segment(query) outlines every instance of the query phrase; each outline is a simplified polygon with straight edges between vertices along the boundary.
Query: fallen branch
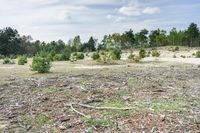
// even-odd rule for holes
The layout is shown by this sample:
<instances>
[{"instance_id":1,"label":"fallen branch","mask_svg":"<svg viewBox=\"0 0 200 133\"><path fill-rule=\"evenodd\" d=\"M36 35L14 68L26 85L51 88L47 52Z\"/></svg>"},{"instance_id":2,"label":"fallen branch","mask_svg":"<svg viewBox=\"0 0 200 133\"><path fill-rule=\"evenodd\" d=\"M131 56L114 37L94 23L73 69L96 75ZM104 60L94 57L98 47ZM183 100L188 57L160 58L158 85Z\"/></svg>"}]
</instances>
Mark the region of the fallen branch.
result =
<instances>
[{"instance_id":1,"label":"fallen branch","mask_svg":"<svg viewBox=\"0 0 200 133\"><path fill-rule=\"evenodd\" d=\"M129 108L131 107L124 108L110 107L97 107L85 104L80 103L80 104L77 105L87 108L99 110L129 110L136 109L133 107Z\"/></svg>"},{"instance_id":2,"label":"fallen branch","mask_svg":"<svg viewBox=\"0 0 200 133\"><path fill-rule=\"evenodd\" d=\"M80 112L76 110L73 106L73 104L71 104L69 105L72 110L78 114L84 117L89 118L88 116L83 113Z\"/></svg>"}]
</instances>

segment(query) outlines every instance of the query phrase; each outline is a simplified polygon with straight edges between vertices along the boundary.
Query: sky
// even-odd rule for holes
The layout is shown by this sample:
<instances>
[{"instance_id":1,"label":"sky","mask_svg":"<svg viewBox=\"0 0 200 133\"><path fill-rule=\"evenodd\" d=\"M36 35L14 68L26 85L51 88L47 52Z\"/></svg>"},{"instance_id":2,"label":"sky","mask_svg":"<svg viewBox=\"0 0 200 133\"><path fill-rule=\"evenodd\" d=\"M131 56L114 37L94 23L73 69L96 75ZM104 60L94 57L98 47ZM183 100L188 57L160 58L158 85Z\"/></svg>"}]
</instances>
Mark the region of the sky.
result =
<instances>
[{"instance_id":1,"label":"sky","mask_svg":"<svg viewBox=\"0 0 200 133\"><path fill-rule=\"evenodd\" d=\"M104 35L108 34L117 33L122 33L127 30L132 29L135 33L145 28L151 30L159 28L164 29L168 31L174 27L180 30L186 29L191 22L194 22L200 25L200 0L0 0L0 29L7 27L11 27L17 29L20 35L31 35L34 40L48 41L47 42L60 39L67 41L77 35L81 36L82 41L87 41L91 35L95 37L95 38L102 39Z\"/></svg>"}]
</instances>

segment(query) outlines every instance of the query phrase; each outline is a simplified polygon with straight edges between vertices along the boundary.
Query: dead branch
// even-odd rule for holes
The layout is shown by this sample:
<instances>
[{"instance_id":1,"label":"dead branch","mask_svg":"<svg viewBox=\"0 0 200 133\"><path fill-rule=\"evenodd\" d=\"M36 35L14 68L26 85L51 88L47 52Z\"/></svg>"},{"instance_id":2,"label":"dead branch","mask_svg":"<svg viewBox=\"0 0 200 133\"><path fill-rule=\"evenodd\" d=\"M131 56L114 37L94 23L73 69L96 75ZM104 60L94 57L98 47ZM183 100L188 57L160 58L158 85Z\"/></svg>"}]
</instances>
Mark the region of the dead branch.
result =
<instances>
[{"instance_id":1,"label":"dead branch","mask_svg":"<svg viewBox=\"0 0 200 133\"><path fill-rule=\"evenodd\" d=\"M81 103L77 105L87 108L99 110L131 110L136 108L133 107L122 108L112 107L97 107L85 104L84 104Z\"/></svg>"},{"instance_id":2,"label":"dead branch","mask_svg":"<svg viewBox=\"0 0 200 133\"><path fill-rule=\"evenodd\" d=\"M84 117L89 118L88 116L83 113L80 112L76 110L73 106L73 104L71 104L69 105L72 110L78 114Z\"/></svg>"}]
</instances>

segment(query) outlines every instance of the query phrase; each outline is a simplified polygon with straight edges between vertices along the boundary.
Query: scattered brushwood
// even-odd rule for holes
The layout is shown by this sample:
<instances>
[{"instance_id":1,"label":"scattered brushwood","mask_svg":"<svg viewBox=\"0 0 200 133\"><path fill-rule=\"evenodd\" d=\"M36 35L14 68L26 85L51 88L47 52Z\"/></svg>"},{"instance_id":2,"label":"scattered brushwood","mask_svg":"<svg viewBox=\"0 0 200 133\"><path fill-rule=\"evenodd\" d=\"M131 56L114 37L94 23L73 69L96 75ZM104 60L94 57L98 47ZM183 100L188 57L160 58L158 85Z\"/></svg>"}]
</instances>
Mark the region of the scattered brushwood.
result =
<instances>
[{"instance_id":1,"label":"scattered brushwood","mask_svg":"<svg viewBox=\"0 0 200 133\"><path fill-rule=\"evenodd\" d=\"M143 65L135 65L129 68L117 67L109 69L97 69L94 71L87 71L83 70L78 74L75 72L46 75L32 75L22 76L11 75L3 81L0 85L0 132L58 132L87 132L85 131L97 132L182 132L186 131L194 133L199 131L199 102L200 70L195 67L189 67L186 69L177 65L174 69L170 69L171 64L168 66L164 66L151 67ZM187 79L192 78L192 80Z\"/></svg>"}]
</instances>

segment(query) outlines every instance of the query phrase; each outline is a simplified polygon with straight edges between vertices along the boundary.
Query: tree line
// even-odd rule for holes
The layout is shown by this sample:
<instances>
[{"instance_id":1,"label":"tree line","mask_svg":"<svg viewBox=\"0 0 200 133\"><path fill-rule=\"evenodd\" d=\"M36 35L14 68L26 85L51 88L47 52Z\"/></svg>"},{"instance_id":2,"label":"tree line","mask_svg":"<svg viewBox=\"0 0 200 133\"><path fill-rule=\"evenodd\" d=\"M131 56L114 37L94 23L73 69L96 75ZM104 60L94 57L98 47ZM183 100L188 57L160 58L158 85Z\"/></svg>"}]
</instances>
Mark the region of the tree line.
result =
<instances>
[{"instance_id":1,"label":"tree line","mask_svg":"<svg viewBox=\"0 0 200 133\"><path fill-rule=\"evenodd\" d=\"M111 47L112 48L128 49L135 48L160 47L158 46L183 46L196 47L200 47L200 31L196 23L191 23L186 30L178 30L174 28L168 33L164 30L159 29L150 31L146 29L141 30L140 32L134 33L132 29L121 34L117 33L103 36L103 40L99 41L91 36L87 42L81 42L81 37L77 36L67 42L67 43L61 40L49 42L42 42L38 40L34 41L31 36L21 36L16 29L9 27L3 28L5 29L0 29L0 55L7 56L25 55L29 56L33 56L39 53L43 53L45 56L45 53L52 53L48 56L53 56L57 54L62 54L65 58L69 58L69 54L76 52L91 52L99 50L104 50Z\"/></svg>"}]
</instances>

